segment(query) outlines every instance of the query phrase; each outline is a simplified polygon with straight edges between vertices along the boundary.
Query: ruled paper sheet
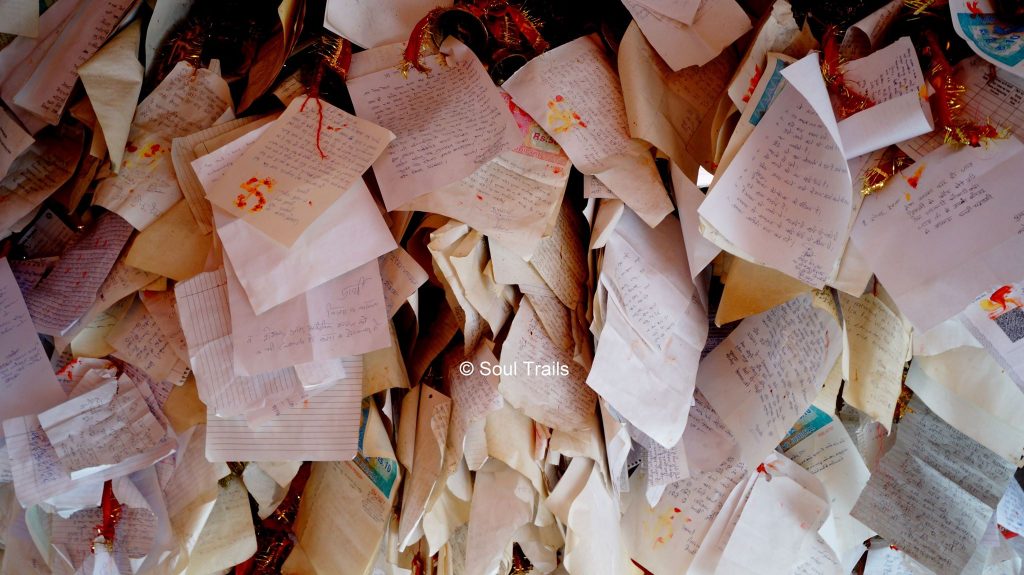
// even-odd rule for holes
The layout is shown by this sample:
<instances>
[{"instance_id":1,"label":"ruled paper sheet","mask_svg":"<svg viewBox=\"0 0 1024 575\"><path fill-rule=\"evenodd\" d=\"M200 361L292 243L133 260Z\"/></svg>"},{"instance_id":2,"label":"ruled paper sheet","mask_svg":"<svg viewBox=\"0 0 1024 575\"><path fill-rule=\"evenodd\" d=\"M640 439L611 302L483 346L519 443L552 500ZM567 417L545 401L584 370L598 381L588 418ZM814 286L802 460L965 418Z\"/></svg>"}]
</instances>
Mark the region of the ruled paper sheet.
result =
<instances>
[{"instance_id":1,"label":"ruled paper sheet","mask_svg":"<svg viewBox=\"0 0 1024 575\"><path fill-rule=\"evenodd\" d=\"M178 283L175 290L182 327L187 343L200 398L218 415L228 417L240 415L247 411L299 396L302 392L302 384L293 367L251 376L239 376L234 373L230 318L227 294L227 283L225 270L221 268L215 271L202 273L187 281Z\"/></svg>"},{"instance_id":2,"label":"ruled paper sheet","mask_svg":"<svg viewBox=\"0 0 1024 575\"><path fill-rule=\"evenodd\" d=\"M66 334L78 319L84 315L94 303L101 286L113 268L119 254L133 231L131 225L119 216L111 213L101 217L96 224L62 255L56 266L47 277L26 294L25 299L37 331L49 335L60 336Z\"/></svg>"},{"instance_id":3,"label":"ruled paper sheet","mask_svg":"<svg viewBox=\"0 0 1024 575\"><path fill-rule=\"evenodd\" d=\"M244 416L224 418L209 412L207 426L206 458L211 461L306 461L351 460L357 454L359 439L360 407L362 394L363 364L362 356L344 359L345 377L329 387L303 400L288 400L273 408L280 413L256 429L251 428Z\"/></svg>"}]
</instances>

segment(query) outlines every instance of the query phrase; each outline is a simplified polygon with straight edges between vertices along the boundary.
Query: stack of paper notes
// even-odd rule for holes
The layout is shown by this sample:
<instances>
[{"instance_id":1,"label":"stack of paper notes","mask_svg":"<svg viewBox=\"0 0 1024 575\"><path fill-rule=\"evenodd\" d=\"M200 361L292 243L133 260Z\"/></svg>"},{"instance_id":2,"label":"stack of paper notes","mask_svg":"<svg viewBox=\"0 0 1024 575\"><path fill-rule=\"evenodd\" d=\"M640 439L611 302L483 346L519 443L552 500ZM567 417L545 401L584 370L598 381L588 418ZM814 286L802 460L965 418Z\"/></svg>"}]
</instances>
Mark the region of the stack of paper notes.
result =
<instances>
[{"instance_id":1,"label":"stack of paper notes","mask_svg":"<svg viewBox=\"0 0 1024 575\"><path fill-rule=\"evenodd\" d=\"M593 3L508 0L259 0L0 0L0 575L1024 575L1024 131L1024 13L1015 2L996 0L602 0Z\"/></svg>"}]
</instances>

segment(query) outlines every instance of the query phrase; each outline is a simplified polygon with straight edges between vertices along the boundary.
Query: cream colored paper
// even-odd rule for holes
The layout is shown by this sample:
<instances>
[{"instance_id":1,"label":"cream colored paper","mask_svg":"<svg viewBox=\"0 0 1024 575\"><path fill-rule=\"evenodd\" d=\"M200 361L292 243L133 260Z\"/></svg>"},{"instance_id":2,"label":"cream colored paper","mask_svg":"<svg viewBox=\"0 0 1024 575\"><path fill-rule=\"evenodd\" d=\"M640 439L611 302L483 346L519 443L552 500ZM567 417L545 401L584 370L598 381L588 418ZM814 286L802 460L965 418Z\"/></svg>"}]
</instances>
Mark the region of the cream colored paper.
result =
<instances>
[{"instance_id":1,"label":"cream colored paper","mask_svg":"<svg viewBox=\"0 0 1024 575\"><path fill-rule=\"evenodd\" d=\"M178 281L187 280L202 271L213 241L211 234L202 232L189 209L187 202L183 200L176 204L144 230L137 235L124 259L128 265Z\"/></svg>"},{"instance_id":2,"label":"cream colored paper","mask_svg":"<svg viewBox=\"0 0 1024 575\"><path fill-rule=\"evenodd\" d=\"M127 313L107 335L106 339L114 348L113 356L130 363L143 371L156 381L169 381L179 385L183 384L190 370L187 359L181 359L175 352L170 342L153 317L141 302L136 301Z\"/></svg>"},{"instance_id":3,"label":"cream colored paper","mask_svg":"<svg viewBox=\"0 0 1024 575\"><path fill-rule=\"evenodd\" d=\"M696 178L698 165L712 166L715 158L711 129L711 124L718 100L726 87L737 62L736 56L730 49L701 66L687 67L674 72L655 52L637 26L633 24L627 30L620 45L618 63L630 133L634 137L649 142L667 155L692 178Z\"/></svg>"},{"instance_id":4,"label":"cream colored paper","mask_svg":"<svg viewBox=\"0 0 1024 575\"><path fill-rule=\"evenodd\" d=\"M232 107L232 102L227 84L218 74L209 69L195 69L182 60L138 106L129 132L126 153L117 175L102 181L96 191L96 203L119 214L140 231L148 226L182 199L182 194L176 180L171 157L172 139L209 127Z\"/></svg>"},{"instance_id":5,"label":"cream colored paper","mask_svg":"<svg viewBox=\"0 0 1024 575\"><path fill-rule=\"evenodd\" d=\"M586 373L572 358L571 351L561 347L547 337L531 305L524 299L515 317L501 353L501 379L499 389L505 400L537 421L554 428L569 430L582 430L596 425L596 393L585 384Z\"/></svg>"},{"instance_id":6,"label":"cream colored paper","mask_svg":"<svg viewBox=\"0 0 1024 575\"><path fill-rule=\"evenodd\" d=\"M400 477L397 461L375 406L370 402L364 418L363 444L355 461L317 462L313 466L295 524L295 533L308 559L320 572L365 574L370 571L369 567L377 553L391 517L391 510Z\"/></svg>"},{"instance_id":7,"label":"cream colored paper","mask_svg":"<svg viewBox=\"0 0 1024 575\"><path fill-rule=\"evenodd\" d=\"M14 118L5 111L0 111L0 178L6 176L15 159L34 142L34 138L23 129Z\"/></svg>"},{"instance_id":8,"label":"cream colored paper","mask_svg":"<svg viewBox=\"0 0 1024 575\"><path fill-rule=\"evenodd\" d=\"M859 298L853 298L845 294L839 294L844 320L843 343L843 375L846 382L843 393L844 400L876 420L889 430L901 388L904 366L910 355L910 329L882 301L871 294L866 294Z\"/></svg>"},{"instance_id":9,"label":"cream colored paper","mask_svg":"<svg viewBox=\"0 0 1024 575\"><path fill-rule=\"evenodd\" d=\"M78 68L78 72L95 113L110 156L111 166L115 173L121 168L125 150L143 81L143 66L138 61L140 37L140 22L134 21Z\"/></svg>"},{"instance_id":10,"label":"cream colored paper","mask_svg":"<svg viewBox=\"0 0 1024 575\"><path fill-rule=\"evenodd\" d=\"M34 38L39 34L39 6L37 0L12 0L0 6L0 33L26 36Z\"/></svg>"},{"instance_id":11,"label":"cream colored paper","mask_svg":"<svg viewBox=\"0 0 1024 575\"><path fill-rule=\"evenodd\" d=\"M285 247L292 247L303 233L348 191L394 137L388 130L348 114L326 102L309 98L293 100L287 109L224 173L206 193L211 203L256 228Z\"/></svg>"},{"instance_id":12,"label":"cream colored paper","mask_svg":"<svg viewBox=\"0 0 1024 575\"><path fill-rule=\"evenodd\" d=\"M198 575L215 572L236 565L253 555L258 548L250 510L248 495L241 478L229 476L217 496L216 501L201 532L196 539L196 544L190 556L186 575Z\"/></svg>"}]
</instances>

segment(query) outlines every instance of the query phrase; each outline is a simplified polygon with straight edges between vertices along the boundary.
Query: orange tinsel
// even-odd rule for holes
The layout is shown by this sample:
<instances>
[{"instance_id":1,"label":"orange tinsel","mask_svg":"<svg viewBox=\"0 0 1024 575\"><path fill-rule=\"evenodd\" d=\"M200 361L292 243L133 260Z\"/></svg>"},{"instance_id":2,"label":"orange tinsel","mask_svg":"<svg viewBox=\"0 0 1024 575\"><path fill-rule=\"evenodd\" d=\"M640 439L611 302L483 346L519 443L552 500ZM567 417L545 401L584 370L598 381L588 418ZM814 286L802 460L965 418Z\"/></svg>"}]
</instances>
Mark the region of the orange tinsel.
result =
<instances>
[{"instance_id":1,"label":"orange tinsel","mask_svg":"<svg viewBox=\"0 0 1024 575\"><path fill-rule=\"evenodd\" d=\"M938 124L943 128L945 143L977 147L994 138L1005 137L1006 133L987 123L977 123L961 116L963 109L962 98L966 89L954 80L952 67L945 56L934 32L926 29L924 36L927 44L922 52L932 61L928 80L936 92L936 109Z\"/></svg>"},{"instance_id":2,"label":"orange tinsel","mask_svg":"<svg viewBox=\"0 0 1024 575\"><path fill-rule=\"evenodd\" d=\"M836 27L831 25L825 30L821 63L822 74L829 92L835 98L835 103L837 120L842 120L874 105L874 101L851 87L844 77L843 66L844 62L839 51L839 38L840 30Z\"/></svg>"}]
</instances>

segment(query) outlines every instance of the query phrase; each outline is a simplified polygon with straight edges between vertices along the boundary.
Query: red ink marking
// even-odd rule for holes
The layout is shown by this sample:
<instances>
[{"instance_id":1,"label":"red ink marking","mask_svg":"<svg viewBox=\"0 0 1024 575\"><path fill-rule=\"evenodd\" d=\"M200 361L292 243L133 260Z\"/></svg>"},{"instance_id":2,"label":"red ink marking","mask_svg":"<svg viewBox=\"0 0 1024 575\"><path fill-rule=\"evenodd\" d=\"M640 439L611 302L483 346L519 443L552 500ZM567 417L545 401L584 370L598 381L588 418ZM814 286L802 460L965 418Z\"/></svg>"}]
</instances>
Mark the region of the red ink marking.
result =
<instances>
[{"instance_id":1,"label":"red ink marking","mask_svg":"<svg viewBox=\"0 0 1024 575\"><path fill-rule=\"evenodd\" d=\"M681 511L681 509L677 507L675 507L674 510L675 513L680 513Z\"/></svg>"},{"instance_id":2,"label":"red ink marking","mask_svg":"<svg viewBox=\"0 0 1024 575\"><path fill-rule=\"evenodd\" d=\"M751 77L747 91L742 98L742 102L749 102L764 71L759 65L755 65L755 70L753 76Z\"/></svg>"},{"instance_id":3,"label":"red ink marking","mask_svg":"<svg viewBox=\"0 0 1024 575\"><path fill-rule=\"evenodd\" d=\"M323 111L322 104L319 98L315 98L318 108L318 121L316 133L316 147L321 159L326 159L326 155L321 148L321 137L323 126ZM300 107L300 112L304 112L305 106L312 97L307 94L306 99Z\"/></svg>"},{"instance_id":4,"label":"red ink marking","mask_svg":"<svg viewBox=\"0 0 1024 575\"><path fill-rule=\"evenodd\" d=\"M266 187L268 193L273 191L274 181L268 177L261 180L254 177L239 185L246 193L237 195L234 201L236 208L243 209L247 207L249 197L255 196L257 200L256 204L248 209L252 212L259 212L266 206L267 202L266 196L259 188Z\"/></svg>"},{"instance_id":5,"label":"red ink marking","mask_svg":"<svg viewBox=\"0 0 1024 575\"><path fill-rule=\"evenodd\" d=\"M907 182L912 188L916 189L919 183L919 181L923 173L925 166L923 163L922 165L918 167L913 176L912 176L906 180Z\"/></svg>"},{"instance_id":6,"label":"red ink marking","mask_svg":"<svg viewBox=\"0 0 1024 575\"><path fill-rule=\"evenodd\" d=\"M968 9L972 18L974 18L979 15L982 15L983 13L979 7L979 2L980 1L976 0L966 2L966 6Z\"/></svg>"}]
</instances>

